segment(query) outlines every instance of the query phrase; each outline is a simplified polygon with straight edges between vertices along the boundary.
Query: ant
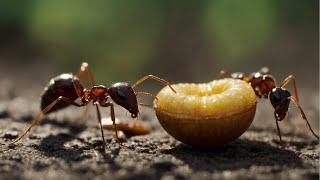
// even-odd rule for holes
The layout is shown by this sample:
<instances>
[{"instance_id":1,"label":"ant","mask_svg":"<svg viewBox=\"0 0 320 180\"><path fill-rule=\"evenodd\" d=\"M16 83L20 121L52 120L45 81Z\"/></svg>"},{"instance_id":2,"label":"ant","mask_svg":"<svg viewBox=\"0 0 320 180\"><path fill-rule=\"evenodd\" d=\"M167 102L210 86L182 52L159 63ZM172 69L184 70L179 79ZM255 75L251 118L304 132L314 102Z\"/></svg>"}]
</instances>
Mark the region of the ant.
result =
<instances>
[{"instance_id":1,"label":"ant","mask_svg":"<svg viewBox=\"0 0 320 180\"><path fill-rule=\"evenodd\" d=\"M176 92L171 86L170 82L153 75L147 75L138 80L132 85L122 82L120 82L113 84L109 87L102 85L95 85L93 74L89 67L89 63L83 62L78 71L77 75L73 75L72 73L63 73L51 79L49 83L45 88L41 96L41 112L32 120L30 125L26 127L18 137L11 142L8 146L11 147L26 135L31 129L33 127L41 122L45 115L65 108L71 105L78 107L82 107L85 106L85 109L83 118L87 116L88 109L88 105L91 101L96 108L97 117L100 127L104 151L106 146L103 129L101 121L101 115L99 107L109 107L114 130L115 132L116 140L121 146L117 130L117 126L115 122L114 102L124 108L130 113L132 118L137 118L139 113L138 104L140 105L151 106L142 103L138 103L137 98L138 95L147 95L156 98L153 94L146 92L135 92L134 88L146 80L151 79L155 80L166 86L169 86L173 92ZM92 86L91 88L85 88L84 86L87 76ZM80 119L77 126L83 124L84 119ZM81 99L80 103L75 102L77 99ZM112 101L108 101L109 97Z\"/></svg>"},{"instance_id":2,"label":"ant","mask_svg":"<svg viewBox=\"0 0 320 180\"><path fill-rule=\"evenodd\" d=\"M270 74L269 68L263 67L258 72L254 72L249 75L241 72L229 73L224 70L220 71L220 76L229 77L242 80L250 84L252 87L257 97L262 98L269 99L272 105L275 110L274 115L276 122L278 134L281 143L282 143L281 132L280 133L279 121L281 121L287 116L290 102L292 101L296 107L300 110L301 117L305 120L309 129L315 137L319 140L319 136L315 133L311 127L310 123L308 121L306 116L299 103L299 99L297 90L296 81L295 77L293 75L289 75L286 79L283 80L280 86L277 86L275 78ZM285 88L291 81L293 86L294 92L293 97L290 92Z\"/></svg>"}]
</instances>

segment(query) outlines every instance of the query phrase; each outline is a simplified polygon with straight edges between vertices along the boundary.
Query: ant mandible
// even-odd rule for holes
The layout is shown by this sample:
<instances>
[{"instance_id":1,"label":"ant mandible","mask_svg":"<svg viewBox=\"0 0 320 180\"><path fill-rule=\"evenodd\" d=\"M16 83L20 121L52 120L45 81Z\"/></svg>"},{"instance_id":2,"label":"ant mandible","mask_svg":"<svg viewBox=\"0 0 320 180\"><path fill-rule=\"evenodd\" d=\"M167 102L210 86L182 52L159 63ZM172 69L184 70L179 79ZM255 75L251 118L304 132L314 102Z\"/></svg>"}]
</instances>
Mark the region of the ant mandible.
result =
<instances>
[{"instance_id":1,"label":"ant mandible","mask_svg":"<svg viewBox=\"0 0 320 180\"><path fill-rule=\"evenodd\" d=\"M274 115L276 122L278 134L281 143L282 143L281 132L280 133L279 121L281 121L287 116L290 102L292 101L296 107L300 110L301 117L305 120L309 129L315 137L319 140L319 136L314 132L309 122L308 121L306 116L299 103L299 99L297 89L295 77L293 75L289 75L286 79L283 80L280 86L276 86L276 81L274 77L270 73L269 68L263 67L260 71L251 73L250 75L245 75L247 74L241 72L229 73L224 70L220 71L220 76L231 77L231 78L243 80L251 85L257 97L267 99L268 97L272 105L275 110ZM291 81L293 86L294 92L293 97L290 92L285 88Z\"/></svg>"},{"instance_id":2,"label":"ant mandible","mask_svg":"<svg viewBox=\"0 0 320 180\"><path fill-rule=\"evenodd\" d=\"M8 146L11 147L26 135L31 129L31 128L40 123L44 116L52 112L58 111L71 105L78 107L86 106L83 117L87 116L88 109L88 105L91 101L96 108L97 117L100 127L103 144L103 150L106 147L99 106L104 107L110 107L110 113L114 128L117 143L120 143L115 122L114 103L118 104L124 108L130 113L132 118L137 118L139 113L137 95L147 95L156 98L153 94L146 92L135 92L133 88L148 79L152 79L170 87L173 92L175 91L169 82L154 75L148 75L143 77L132 85L122 82L115 83L109 87L102 85L95 85L95 80L87 62L83 62L78 71L77 76L70 73L63 73L51 79L49 83L45 88L41 96L41 112L32 120L30 125L26 127L18 137L11 142ZM88 76L92 87L88 89L84 87L85 81ZM83 119L80 119L79 125L83 124ZM80 97L81 103L75 102ZM112 101L108 101L109 97L110 97ZM144 105L146 104L139 103L139 105Z\"/></svg>"}]
</instances>

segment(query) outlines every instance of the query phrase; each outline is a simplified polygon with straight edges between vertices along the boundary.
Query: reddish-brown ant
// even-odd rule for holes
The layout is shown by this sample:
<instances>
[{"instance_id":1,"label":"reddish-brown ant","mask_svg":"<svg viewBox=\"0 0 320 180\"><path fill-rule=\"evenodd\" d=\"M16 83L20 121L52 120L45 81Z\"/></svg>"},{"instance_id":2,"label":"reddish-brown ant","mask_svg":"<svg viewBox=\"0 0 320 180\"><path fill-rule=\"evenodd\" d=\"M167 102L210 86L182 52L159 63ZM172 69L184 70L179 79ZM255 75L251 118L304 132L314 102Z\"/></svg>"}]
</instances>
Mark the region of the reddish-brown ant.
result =
<instances>
[{"instance_id":1,"label":"reddish-brown ant","mask_svg":"<svg viewBox=\"0 0 320 180\"><path fill-rule=\"evenodd\" d=\"M171 88L175 93L175 91L171 86L169 82L153 75L144 76L132 85L127 83L119 82L107 87L103 85L95 85L95 80L87 62L83 62L79 68L77 76L70 73L64 73L50 80L49 84L45 87L41 99L41 112L32 120L31 125L27 126L25 130L7 146L12 146L26 135L30 131L32 127L40 123L44 116L52 112L57 111L72 105L79 107L86 106L85 113L85 117L88 111L88 105L91 101L96 108L98 121L100 126L103 144L103 149L105 149L105 142L99 106L104 107L110 107L110 112L115 132L116 140L120 143L117 131L117 127L115 121L114 105L113 102L119 105L126 109L130 113L132 118L136 118L139 112L137 99L137 95L148 95L154 97L152 94L145 92L135 92L133 88L148 79L153 79ZM88 75L92 87L88 89L83 86L85 84L85 80ZM80 97L81 103L75 102ZM111 97L112 102L107 100ZM79 123L82 124L83 120ZM140 103L139 103L141 105L145 105Z\"/></svg>"},{"instance_id":2,"label":"reddish-brown ant","mask_svg":"<svg viewBox=\"0 0 320 180\"><path fill-rule=\"evenodd\" d=\"M245 81L251 85L257 97L262 98L269 98L271 103L275 110L274 112L274 116L276 120L277 129L280 141L282 142L281 134L278 122L283 120L287 116L290 102L292 101L296 107L300 110L301 117L306 121L308 127L314 136L319 140L319 136L314 132L311 126L306 117L306 116L299 103L299 99L297 90L295 77L293 75L289 75L286 79L282 81L280 87L276 86L276 81L274 77L270 73L268 67L263 67L260 71L247 75L241 72L229 73L224 70L220 71L220 76L229 77L236 79L239 79ZM292 81L294 92L293 97L290 92L284 88Z\"/></svg>"}]
</instances>

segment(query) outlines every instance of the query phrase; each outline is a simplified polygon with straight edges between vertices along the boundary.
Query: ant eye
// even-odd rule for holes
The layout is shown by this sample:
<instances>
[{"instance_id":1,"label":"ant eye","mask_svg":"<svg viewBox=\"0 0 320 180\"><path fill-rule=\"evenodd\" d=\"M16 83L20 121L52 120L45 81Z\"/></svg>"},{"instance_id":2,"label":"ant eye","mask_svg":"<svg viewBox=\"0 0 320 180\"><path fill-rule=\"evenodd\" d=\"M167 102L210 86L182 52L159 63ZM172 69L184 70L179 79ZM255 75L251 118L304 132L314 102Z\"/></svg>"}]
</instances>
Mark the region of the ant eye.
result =
<instances>
[{"instance_id":1,"label":"ant eye","mask_svg":"<svg viewBox=\"0 0 320 180\"><path fill-rule=\"evenodd\" d=\"M122 100L126 100L127 99L127 95L123 92L120 90L117 91L117 96Z\"/></svg>"}]
</instances>

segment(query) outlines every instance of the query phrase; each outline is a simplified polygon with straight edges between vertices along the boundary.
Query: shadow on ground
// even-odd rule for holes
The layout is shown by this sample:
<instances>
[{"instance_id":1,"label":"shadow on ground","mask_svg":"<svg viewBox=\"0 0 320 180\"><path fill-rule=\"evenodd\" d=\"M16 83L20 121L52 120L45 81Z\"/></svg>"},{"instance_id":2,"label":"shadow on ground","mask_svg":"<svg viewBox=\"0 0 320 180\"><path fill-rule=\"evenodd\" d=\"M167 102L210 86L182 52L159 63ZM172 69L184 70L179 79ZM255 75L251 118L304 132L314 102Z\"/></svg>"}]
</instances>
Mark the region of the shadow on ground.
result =
<instances>
[{"instance_id":1,"label":"shadow on ground","mask_svg":"<svg viewBox=\"0 0 320 180\"><path fill-rule=\"evenodd\" d=\"M244 139L239 139L218 149L211 151L201 151L193 149L185 145L181 144L171 149L164 152L164 153L172 155L181 160L195 170L209 171L214 170L234 170L242 168L248 168L251 166L279 166L298 167L302 167L302 162L301 158L291 151L283 148L275 147L263 142L255 141ZM202 166L204 162L207 166Z\"/></svg>"}]
</instances>

